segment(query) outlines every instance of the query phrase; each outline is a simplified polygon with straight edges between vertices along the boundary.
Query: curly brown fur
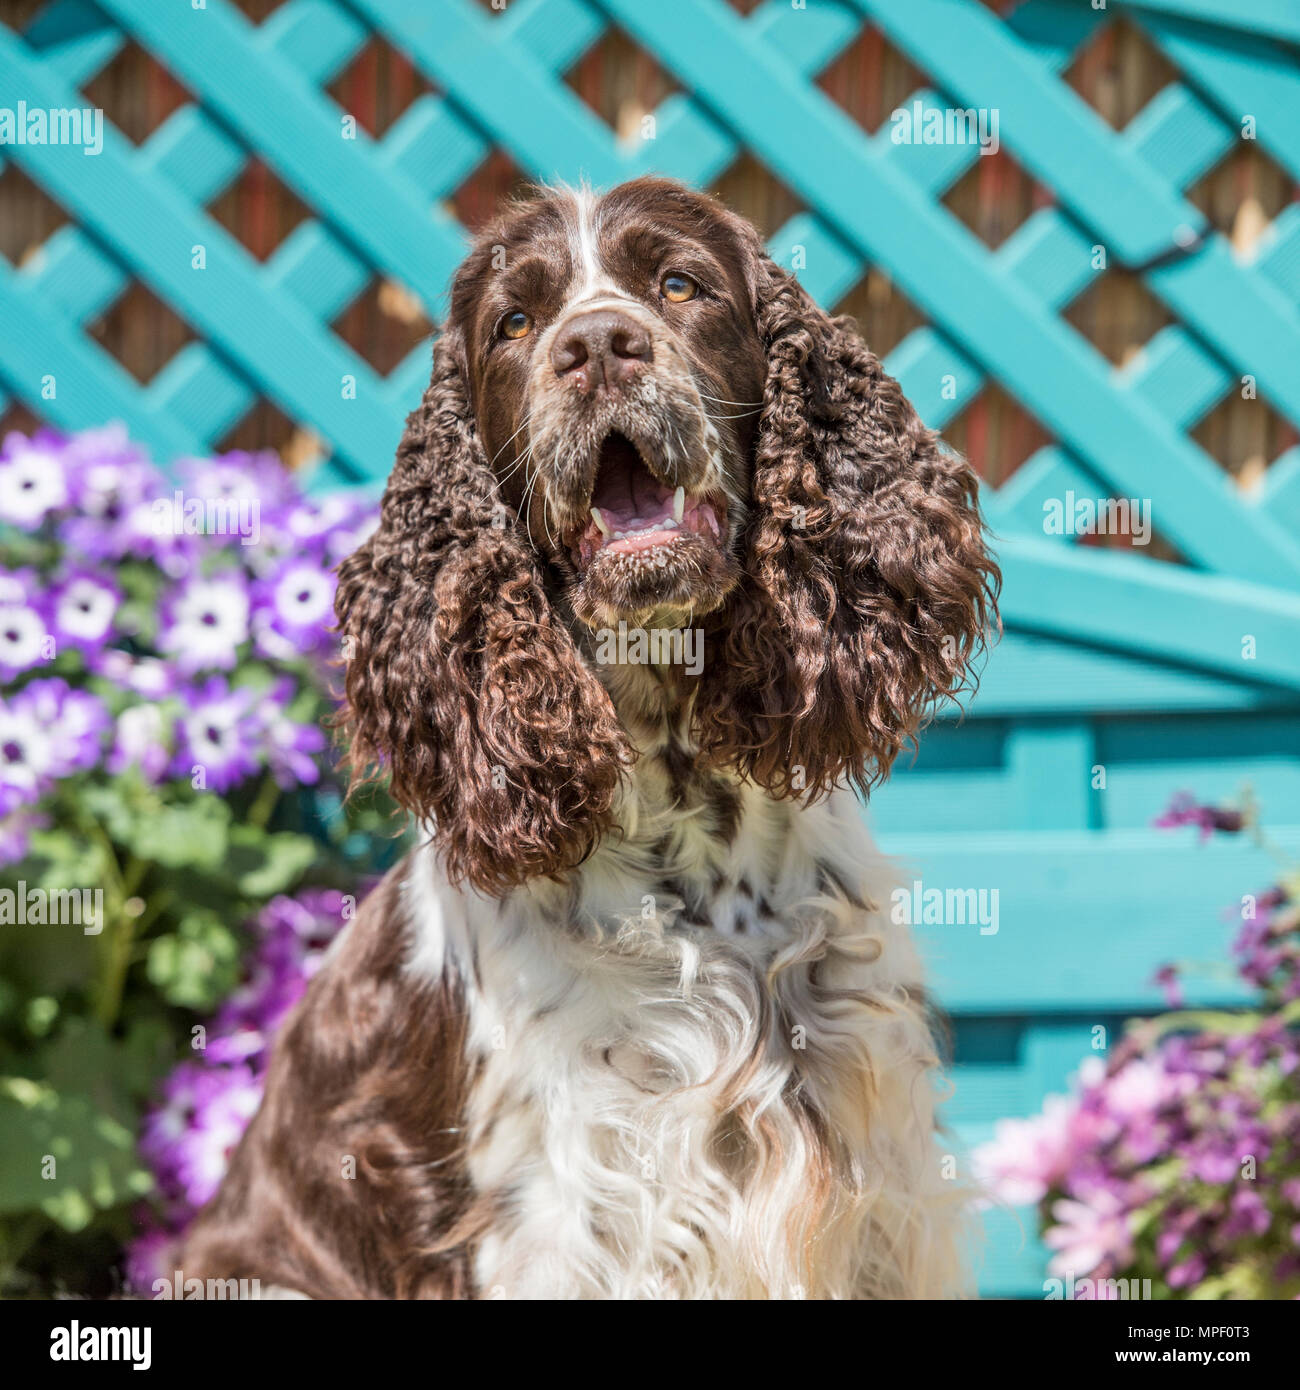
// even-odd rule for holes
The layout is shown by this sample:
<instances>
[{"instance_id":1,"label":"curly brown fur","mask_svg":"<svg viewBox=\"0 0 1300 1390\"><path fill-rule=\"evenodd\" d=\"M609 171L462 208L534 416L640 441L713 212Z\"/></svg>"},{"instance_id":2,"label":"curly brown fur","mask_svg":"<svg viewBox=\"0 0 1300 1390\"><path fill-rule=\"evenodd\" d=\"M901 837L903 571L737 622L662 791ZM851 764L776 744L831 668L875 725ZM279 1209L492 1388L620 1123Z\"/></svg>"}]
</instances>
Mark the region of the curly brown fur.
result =
<instances>
[{"instance_id":1,"label":"curly brown fur","mask_svg":"<svg viewBox=\"0 0 1300 1390\"><path fill-rule=\"evenodd\" d=\"M756 248L757 320L769 361L753 479L745 577L716 633L695 709L695 730L705 755L732 765L776 796L814 796L847 779L864 792L887 775L895 757L938 700L961 694L993 613L999 577L986 545L977 503L977 477L962 458L946 453L846 318L831 319L795 281Z\"/></svg>"},{"instance_id":2,"label":"curly brown fur","mask_svg":"<svg viewBox=\"0 0 1300 1390\"><path fill-rule=\"evenodd\" d=\"M431 826L451 877L492 895L580 864L610 827L620 781L636 755L607 689L629 679L592 663L593 630L621 622L706 628L703 674L658 673L688 715L702 763L732 768L776 797L811 798L844 781L866 790L882 778L938 700L961 693L994 611L999 573L986 550L972 470L940 445L846 320L829 318L764 252L754 229L711 200L666 180L641 179L602 196L546 190L510 210L480 237L453 283L451 322L436 346L433 379L401 442L376 535L343 565L336 606L347 657L345 725L351 731L353 767L386 769L397 801ZM654 496L686 489L687 520L667 542L632 554L598 534L589 516L610 468L636 471ZM626 346L572 372L571 324L592 319L591 305L620 325ZM669 303L658 288L666 269L690 273L701 287L690 303ZM528 315L529 330L516 342L500 327L513 308ZM629 709L643 696L620 689Z\"/></svg>"},{"instance_id":3,"label":"curly brown fur","mask_svg":"<svg viewBox=\"0 0 1300 1390\"><path fill-rule=\"evenodd\" d=\"M379 530L341 566L336 606L346 657L346 711L354 770L382 764L397 802L423 821L431 821L450 875L492 895L535 876L550 875L581 862L606 826L619 773L632 754L608 696L583 659L545 594L536 557L494 501L495 488L467 401L461 339L454 329L438 340L432 380L418 409L411 413L383 501Z\"/></svg>"}]
</instances>

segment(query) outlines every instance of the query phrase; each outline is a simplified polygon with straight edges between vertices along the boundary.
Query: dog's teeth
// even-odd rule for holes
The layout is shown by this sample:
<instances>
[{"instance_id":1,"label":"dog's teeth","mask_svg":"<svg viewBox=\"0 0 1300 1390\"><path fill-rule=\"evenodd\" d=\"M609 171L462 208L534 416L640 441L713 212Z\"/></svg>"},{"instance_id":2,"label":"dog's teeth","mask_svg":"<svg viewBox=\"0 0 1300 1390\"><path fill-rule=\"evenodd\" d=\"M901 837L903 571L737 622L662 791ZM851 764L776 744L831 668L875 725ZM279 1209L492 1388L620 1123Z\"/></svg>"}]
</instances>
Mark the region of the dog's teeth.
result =
<instances>
[{"instance_id":1,"label":"dog's teeth","mask_svg":"<svg viewBox=\"0 0 1300 1390\"><path fill-rule=\"evenodd\" d=\"M680 524L683 519L685 507L685 490L683 486L680 486L675 489L673 500L673 519Z\"/></svg>"},{"instance_id":2,"label":"dog's teeth","mask_svg":"<svg viewBox=\"0 0 1300 1390\"><path fill-rule=\"evenodd\" d=\"M673 530L678 529L678 520L670 517L663 519L659 524L659 528L665 530Z\"/></svg>"},{"instance_id":3,"label":"dog's teeth","mask_svg":"<svg viewBox=\"0 0 1300 1390\"><path fill-rule=\"evenodd\" d=\"M610 536L610 529L604 520L598 507L593 506L591 509L591 516L602 535L607 538Z\"/></svg>"}]
</instances>

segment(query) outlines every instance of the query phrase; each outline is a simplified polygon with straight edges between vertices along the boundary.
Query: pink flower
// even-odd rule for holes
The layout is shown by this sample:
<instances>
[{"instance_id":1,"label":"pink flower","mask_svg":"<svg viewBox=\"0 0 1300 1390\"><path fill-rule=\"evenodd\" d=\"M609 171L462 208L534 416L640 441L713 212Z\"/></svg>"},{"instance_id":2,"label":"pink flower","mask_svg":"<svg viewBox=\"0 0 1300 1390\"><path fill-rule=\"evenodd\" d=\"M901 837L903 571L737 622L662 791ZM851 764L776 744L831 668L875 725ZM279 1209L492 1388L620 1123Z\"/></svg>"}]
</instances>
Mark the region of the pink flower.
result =
<instances>
[{"instance_id":1,"label":"pink flower","mask_svg":"<svg viewBox=\"0 0 1300 1390\"><path fill-rule=\"evenodd\" d=\"M1131 1256L1128 1210L1114 1193L1099 1189L1090 1194L1087 1203L1062 1198L1052 1204L1051 1213L1056 1223L1044 1232L1044 1241L1048 1247L1058 1252L1049 1263L1049 1272L1058 1277L1087 1275L1105 1260L1112 1268L1124 1265Z\"/></svg>"},{"instance_id":2,"label":"pink flower","mask_svg":"<svg viewBox=\"0 0 1300 1390\"><path fill-rule=\"evenodd\" d=\"M1072 1151L1071 1130L1077 1107L1076 1102L1060 1096L1050 1096L1045 1099L1043 1113L1026 1119L1003 1119L996 1122L994 1139L979 1147L972 1156L978 1180L1000 1200L1011 1205L1025 1205L1037 1202L1063 1177Z\"/></svg>"}]
</instances>

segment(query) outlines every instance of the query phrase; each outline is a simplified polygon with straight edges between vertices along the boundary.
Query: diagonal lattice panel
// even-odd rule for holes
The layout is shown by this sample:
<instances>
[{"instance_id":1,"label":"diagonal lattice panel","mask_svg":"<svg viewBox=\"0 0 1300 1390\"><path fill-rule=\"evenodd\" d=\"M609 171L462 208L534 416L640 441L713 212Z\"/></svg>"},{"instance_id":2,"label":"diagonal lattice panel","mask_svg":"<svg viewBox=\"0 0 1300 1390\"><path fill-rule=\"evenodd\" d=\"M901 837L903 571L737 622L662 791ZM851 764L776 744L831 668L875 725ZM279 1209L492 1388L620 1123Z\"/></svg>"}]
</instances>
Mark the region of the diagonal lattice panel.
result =
<instances>
[{"instance_id":1,"label":"diagonal lattice panel","mask_svg":"<svg viewBox=\"0 0 1300 1390\"><path fill-rule=\"evenodd\" d=\"M1004 26L972 2L943 0L944 25L933 23L933 0L903 7L865 0L832 0L804 12L771 0L744 21L717 1L649 7L622 0L519 0L495 20L464 0L429 7L414 0L293 0L256 29L220 0L198 12L161 8L142 0L56 0L29 30L29 49L4 35L0 68L54 100L112 58L127 33L160 55L197 96L134 152L110 136L102 178L26 153L26 167L79 215L24 272L0 280L48 361L70 353L96 405L114 400L172 449L210 444L262 392L320 433L336 451L322 482L383 474L398 422L425 373L423 350L382 379L327 331L332 316L377 273L394 276L433 308L464 240L454 223L433 209L495 144L533 175L611 181L651 168L707 183L747 148L756 149L809 206L772 239L777 255L802 247L809 286L826 301L880 263L932 319L897 348L887 363L938 427L996 378L1058 436L989 505L999 527L1024 530L1043 491L1074 481L1159 496L1165 532L1195 564L1268 582L1294 583L1300 564L1291 537L1237 493L1189 438L1188 379L1199 404L1252 367L1271 398L1297 419L1300 390L1280 367L1300 344L1295 307L1268 272L1294 262L1294 226L1282 225L1267 262L1240 266L1180 193L1229 137L1227 122L1188 87L1164 94L1120 136L1112 135L1058 79L1059 70L1107 17L1061 0L1029 0ZM926 107L1004 92L1003 137L1062 201L1036 213L994 254L975 244L936 201L979 156L970 147L897 146L852 128L810 82L872 19L948 88L915 95ZM564 70L614 22L621 24L691 88L660 106L655 139L623 146L560 82ZM1144 263L1144 281L1183 318L1118 378L1057 316L1088 286L1087 251L1098 240L1118 259ZM201 333L144 389L91 346L35 321L50 292L80 327L138 276ZM320 89L374 32L409 54L446 95L420 98L382 142L338 139L338 112ZM297 228L265 266L256 265L201 212L204 202L242 170L251 150L320 215ZM207 247L215 260L203 284L151 252L164 228L169 241ZM1200 136L1195 157L1167 162L1174 128ZM104 203L124 200L141 210L137 221L106 216ZM759 108L767 84L783 96L781 121ZM1052 160L1064 133L1085 149L1076 160ZM1155 16L1186 50L1195 46L1174 17ZM1241 527L1218 525L1220 507L1235 507ZM806 156L828 145L848 163ZM982 62L958 64L952 56L975 49ZM1206 85L1234 80L1215 68ZM63 405L75 417L91 401Z\"/></svg>"}]
</instances>

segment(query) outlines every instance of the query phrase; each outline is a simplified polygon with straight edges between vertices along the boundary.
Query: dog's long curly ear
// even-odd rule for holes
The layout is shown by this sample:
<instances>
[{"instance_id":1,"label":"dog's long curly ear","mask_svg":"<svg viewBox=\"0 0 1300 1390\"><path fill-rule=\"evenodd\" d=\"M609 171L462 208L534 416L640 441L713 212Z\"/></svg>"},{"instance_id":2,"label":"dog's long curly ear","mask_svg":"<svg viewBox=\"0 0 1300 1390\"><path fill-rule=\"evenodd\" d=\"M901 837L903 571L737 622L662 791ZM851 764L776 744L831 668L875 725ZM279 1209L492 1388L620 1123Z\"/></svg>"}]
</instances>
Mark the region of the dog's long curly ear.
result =
<instances>
[{"instance_id":1,"label":"dog's long curly ear","mask_svg":"<svg viewBox=\"0 0 1300 1390\"><path fill-rule=\"evenodd\" d=\"M758 325L768 356L745 553L746 576L715 636L697 702L697 730L703 747L778 796L812 797L843 781L865 792L886 774L938 699L970 688L968 669L994 616L1000 576L986 549L974 473L963 460L947 455L847 320L829 318L798 284L755 246L753 280Z\"/></svg>"},{"instance_id":2,"label":"dog's long curly ear","mask_svg":"<svg viewBox=\"0 0 1300 1390\"><path fill-rule=\"evenodd\" d=\"M341 568L335 606L346 660L346 704L338 721L350 735L353 776L376 767L387 771L396 801L422 821L430 821L450 877L495 896L530 878L556 874L582 861L606 827L615 790L630 751L607 694L552 611L533 552L516 530L515 518L499 503L469 403L461 335L450 329L436 343L432 379L419 407L410 415L382 503L380 528Z\"/></svg>"}]
</instances>

